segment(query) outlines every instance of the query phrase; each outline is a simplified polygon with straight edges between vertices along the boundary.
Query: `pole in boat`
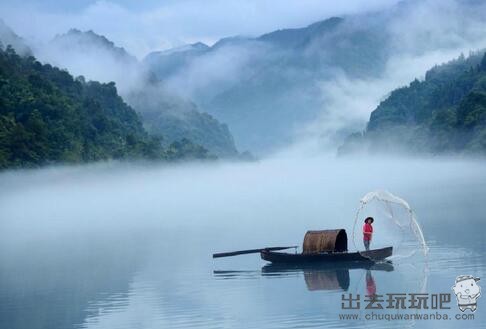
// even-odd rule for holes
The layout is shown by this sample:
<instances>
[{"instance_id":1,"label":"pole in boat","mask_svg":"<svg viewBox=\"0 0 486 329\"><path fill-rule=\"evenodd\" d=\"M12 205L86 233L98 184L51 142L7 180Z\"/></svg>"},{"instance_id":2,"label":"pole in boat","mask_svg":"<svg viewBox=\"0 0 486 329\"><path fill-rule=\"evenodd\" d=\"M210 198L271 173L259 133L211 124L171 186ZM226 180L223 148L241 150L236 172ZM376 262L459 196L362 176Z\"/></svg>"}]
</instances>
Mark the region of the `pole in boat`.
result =
<instances>
[{"instance_id":1,"label":"pole in boat","mask_svg":"<svg viewBox=\"0 0 486 329\"><path fill-rule=\"evenodd\" d=\"M244 250L228 252L218 253L213 254L213 258L227 257L245 254L256 253L258 253L265 250L272 251L283 250L293 248L297 248L297 246L289 246L285 247L271 247L255 249Z\"/></svg>"}]
</instances>

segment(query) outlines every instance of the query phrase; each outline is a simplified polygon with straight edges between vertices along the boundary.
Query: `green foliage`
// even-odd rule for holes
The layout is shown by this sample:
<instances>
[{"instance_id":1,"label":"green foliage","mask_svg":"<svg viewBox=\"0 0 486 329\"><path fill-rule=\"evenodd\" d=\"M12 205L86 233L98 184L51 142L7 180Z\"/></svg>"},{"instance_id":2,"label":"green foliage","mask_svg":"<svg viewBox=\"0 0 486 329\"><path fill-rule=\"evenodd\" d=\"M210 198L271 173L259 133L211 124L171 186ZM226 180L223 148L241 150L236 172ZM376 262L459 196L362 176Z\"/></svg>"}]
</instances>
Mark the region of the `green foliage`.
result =
<instances>
[{"instance_id":1,"label":"green foliage","mask_svg":"<svg viewBox=\"0 0 486 329\"><path fill-rule=\"evenodd\" d=\"M127 101L140 113L146 130L150 133L164 136L163 145L167 147L174 141L179 141L185 138L208 149L209 152L219 157L236 157L238 154L233 138L227 126L219 122L213 117L206 113L199 112L195 104L183 100L169 94L165 94L163 89L153 85L150 87L146 87L139 91L133 92L127 97Z\"/></svg>"},{"instance_id":2,"label":"green foliage","mask_svg":"<svg viewBox=\"0 0 486 329\"><path fill-rule=\"evenodd\" d=\"M412 151L439 153L476 153L486 154L486 53L470 53L467 58L462 56L457 59L443 65L437 66L428 71L424 81L415 80L408 86L396 90L372 112L366 131L361 139L361 144L376 149L381 148L390 151L398 146L403 146ZM340 150L345 151L351 147L345 144ZM356 138L352 143L356 146Z\"/></svg>"},{"instance_id":3,"label":"green foliage","mask_svg":"<svg viewBox=\"0 0 486 329\"><path fill-rule=\"evenodd\" d=\"M136 112L122 100L118 94L114 83L85 82L84 78L75 79L67 72L48 65L43 65L31 57L20 57L12 48L8 48L0 51L0 168L17 167L31 167L54 163L76 163L112 159L131 159L135 158L154 159L175 159L188 157L201 158L207 157L203 150L187 141L180 147L163 149L160 138L149 136L144 129L141 121Z\"/></svg>"},{"instance_id":4,"label":"green foliage","mask_svg":"<svg viewBox=\"0 0 486 329\"><path fill-rule=\"evenodd\" d=\"M194 159L215 158L209 155L207 150L203 147L199 145L192 143L189 139L183 138L182 140L171 143L167 151L169 158L173 160L176 159Z\"/></svg>"}]
</instances>

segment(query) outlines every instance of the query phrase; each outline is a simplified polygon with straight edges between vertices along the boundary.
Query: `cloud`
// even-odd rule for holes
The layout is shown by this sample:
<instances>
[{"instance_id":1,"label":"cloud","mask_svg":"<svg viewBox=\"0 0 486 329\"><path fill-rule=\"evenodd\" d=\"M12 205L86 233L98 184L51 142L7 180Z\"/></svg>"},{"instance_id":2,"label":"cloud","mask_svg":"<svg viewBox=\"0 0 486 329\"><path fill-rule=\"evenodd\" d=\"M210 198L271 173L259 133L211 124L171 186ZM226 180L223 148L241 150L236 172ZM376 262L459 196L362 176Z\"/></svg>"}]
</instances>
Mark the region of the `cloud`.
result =
<instances>
[{"instance_id":1,"label":"cloud","mask_svg":"<svg viewBox=\"0 0 486 329\"><path fill-rule=\"evenodd\" d=\"M411 2L400 4L408 8L397 13L386 27L392 36L390 44L391 54L387 60L383 73L376 77L362 78L353 78L339 71L331 78L320 82L322 102L322 111L319 119L300 129L299 133L298 144L306 143L301 140L319 138L321 146L334 152L336 145L341 145L343 138L354 132L364 130L370 114L393 90L407 85L415 79L423 79L427 70L436 65L447 62L464 54L486 47L486 24L482 18L486 10L486 5L469 6L456 0L429 0L415 4Z\"/></svg>"},{"instance_id":2,"label":"cloud","mask_svg":"<svg viewBox=\"0 0 486 329\"><path fill-rule=\"evenodd\" d=\"M0 3L0 10L5 21L21 35L29 39L44 42L56 34L64 33L72 27L84 30L91 29L106 36L139 57L146 55L149 51L169 48L182 44L202 41L210 44L223 37L235 35L257 35L281 28L305 26L313 22L335 15L342 15L374 10L393 5L399 0L353 0L342 2L311 0L294 1L286 0L252 0L248 1L226 0L198 1L193 0L157 2L153 1L140 5L133 1L125 1L121 4L111 1L84 1L85 6L80 8L80 4L69 6L65 4L54 10L56 2L51 0L45 4L39 1L19 2L8 0Z\"/></svg>"},{"instance_id":3,"label":"cloud","mask_svg":"<svg viewBox=\"0 0 486 329\"><path fill-rule=\"evenodd\" d=\"M269 49L263 45L256 42L248 42L243 45L227 45L220 47L217 51L213 51L191 60L174 75L169 77L165 82L168 89L174 93L190 99L206 101L217 95L230 86L238 82L243 80L248 76L255 73L253 66L255 61L268 55Z\"/></svg>"},{"instance_id":4,"label":"cloud","mask_svg":"<svg viewBox=\"0 0 486 329\"><path fill-rule=\"evenodd\" d=\"M395 89L407 85L415 79L423 79L426 71L435 65L447 62L463 53L467 54L471 48L465 47L457 49L431 51L419 56L413 56L409 54L393 56L387 63L385 71L380 77L367 79L354 79L342 73L336 73L332 79L321 82L323 110L318 120L305 127L301 127L298 143L302 143L302 139L312 139L319 138L321 146L334 152L336 145L340 145L343 139L351 133L364 130L371 112Z\"/></svg>"}]
</instances>

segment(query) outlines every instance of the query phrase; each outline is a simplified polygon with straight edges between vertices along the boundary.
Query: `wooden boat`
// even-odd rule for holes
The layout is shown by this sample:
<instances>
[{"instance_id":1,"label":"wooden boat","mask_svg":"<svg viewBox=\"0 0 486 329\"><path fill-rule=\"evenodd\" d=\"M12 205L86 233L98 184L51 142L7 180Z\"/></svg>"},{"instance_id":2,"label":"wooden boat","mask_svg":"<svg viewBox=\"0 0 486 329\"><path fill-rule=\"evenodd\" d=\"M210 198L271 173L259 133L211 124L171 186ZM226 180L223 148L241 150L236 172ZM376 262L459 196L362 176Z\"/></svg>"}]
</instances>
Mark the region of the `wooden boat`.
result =
<instances>
[{"instance_id":1,"label":"wooden boat","mask_svg":"<svg viewBox=\"0 0 486 329\"><path fill-rule=\"evenodd\" d=\"M294 253L278 252L281 250L292 248L296 248L296 246L284 247L271 247L213 254L213 258L226 257L252 253L260 253L262 259L277 264L304 264L309 263L314 264L318 263L327 264L339 262L353 263L353 262L373 264L384 260L393 254L393 247L388 247L363 251L349 252L347 235L345 229L336 229L334 230L329 230L307 231L304 238L303 244L302 253Z\"/></svg>"},{"instance_id":2,"label":"wooden boat","mask_svg":"<svg viewBox=\"0 0 486 329\"><path fill-rule=\"evenodd\" d=\"M384 260L392 255L393 249L392 247L384 247L386 248L375 249L367 251L353 252L349 252L345 251L341 252L337 252L331 251L327 252L305 253L293 253L277 252L263 249L260 253L262 259L274 263L290 264L303 263L325 263L348 262L373 263Z\"/></svg>"}]
</instances>

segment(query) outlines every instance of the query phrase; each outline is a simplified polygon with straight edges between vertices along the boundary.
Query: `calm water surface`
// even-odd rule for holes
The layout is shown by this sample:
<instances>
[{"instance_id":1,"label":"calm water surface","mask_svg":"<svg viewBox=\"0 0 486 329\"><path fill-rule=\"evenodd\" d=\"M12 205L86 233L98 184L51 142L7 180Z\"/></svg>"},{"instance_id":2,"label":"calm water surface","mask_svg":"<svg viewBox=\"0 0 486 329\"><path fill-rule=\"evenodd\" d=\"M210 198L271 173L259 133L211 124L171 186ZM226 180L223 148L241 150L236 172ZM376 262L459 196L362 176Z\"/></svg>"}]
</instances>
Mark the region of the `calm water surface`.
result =
<instances>
[{"instance_id":1,"label":"calm water surface","mask_svg":"<svg viewBox=\"0 0 486 329\"><path fill-rule=\"evenodd\" d=\"M341 310L342 294L395 293L450 293L456 275L469 274L486 279L485 233L486 193L486 169L480 162L432 160L378 160L344 161L316 157L304 161L283 158L250 164L193 165L180 167L109 165L3 173L0 180L0 328L297 328L350 327L485 328L486 297L480 298L474 320L363 320L372 310ZM284 268L267 265L257 254L212 260L212 252L277 245L300 245L306 229L344 228L350 233L359 199L369 190L385 188L405 198L415 210L430 248L428 258L394 259L392 263L369 268ZM459 313L453 294L449 310L439 310L452 318ZM358 314L361 320L339 319L340 314ZM390 310L377 310L376 314L396 314ZM429 310L418 313L436 313ZM412 309L401 313L414 313Z\"/></svg>"}]
</instances>

